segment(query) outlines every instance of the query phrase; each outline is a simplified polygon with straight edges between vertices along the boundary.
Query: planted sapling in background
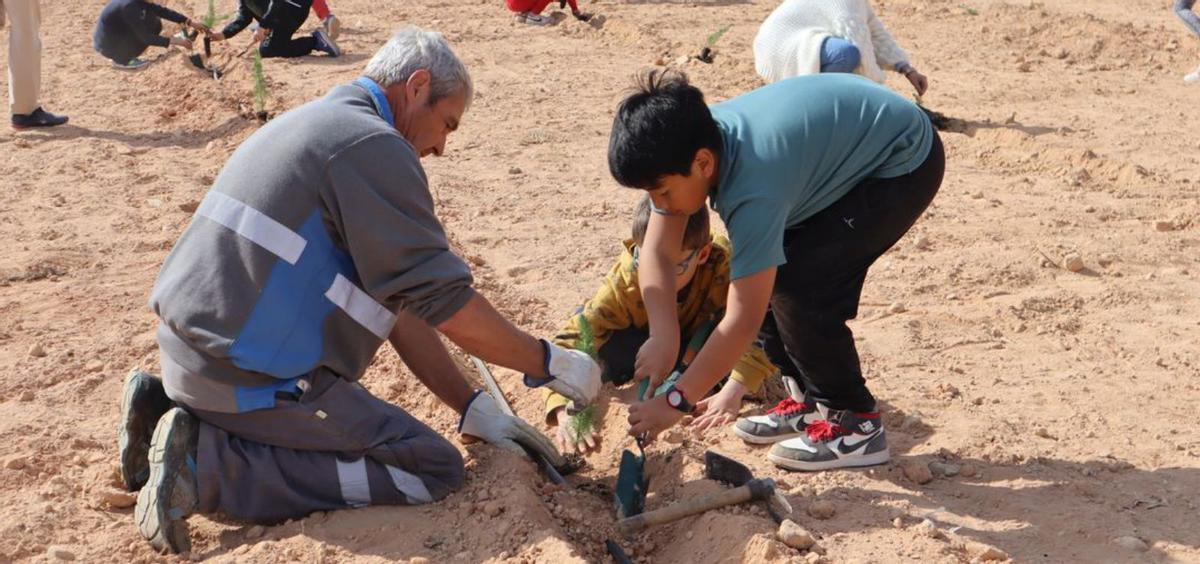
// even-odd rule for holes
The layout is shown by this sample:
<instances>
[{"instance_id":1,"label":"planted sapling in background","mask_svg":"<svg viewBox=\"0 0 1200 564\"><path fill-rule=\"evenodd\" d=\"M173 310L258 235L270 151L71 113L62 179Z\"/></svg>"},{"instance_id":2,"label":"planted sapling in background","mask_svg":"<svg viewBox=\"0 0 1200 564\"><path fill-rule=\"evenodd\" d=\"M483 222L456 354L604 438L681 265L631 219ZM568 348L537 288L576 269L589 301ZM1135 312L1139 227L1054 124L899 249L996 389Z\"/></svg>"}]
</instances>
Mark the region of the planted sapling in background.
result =
<instances>
[{"instance_id":1,"label":"planted sapling in background","mask_svg":"<svg viewBox=\"0 0 1200 564\"><path fill-rule=\"evenodd\" d=\"M705 46L701 50L700 54L696 58L701 61L710 64L713 62L714 48L719 39L732 28L732 23L719 29L707 37Z\"/></svg>"}]
</instances>

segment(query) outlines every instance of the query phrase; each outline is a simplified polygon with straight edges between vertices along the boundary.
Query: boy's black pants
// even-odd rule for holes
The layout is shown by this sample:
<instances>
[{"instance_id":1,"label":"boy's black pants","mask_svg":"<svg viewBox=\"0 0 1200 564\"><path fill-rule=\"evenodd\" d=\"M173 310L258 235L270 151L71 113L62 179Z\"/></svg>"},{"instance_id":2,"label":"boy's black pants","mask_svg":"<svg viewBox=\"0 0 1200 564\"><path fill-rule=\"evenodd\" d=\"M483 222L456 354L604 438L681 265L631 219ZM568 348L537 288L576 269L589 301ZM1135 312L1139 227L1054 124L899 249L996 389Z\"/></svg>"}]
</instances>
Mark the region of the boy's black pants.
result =
<instances>
[{"instance_id":1,"label":"boy's black pants","mask_svg":"<svg viewBox=\"0 0 1200 564\"><path fill-rule=\"evenodd\" d=\"M894 178L865 180L838 201L785 233L784 242L787 264L778 267L770 308L759 336L768 355L785 375L797 375L809 398L834 410L875 411L875 399L865 385L853 336L845 322L856 317L863 284L870 265L906 233L931 202L941 184L945 165L944 148L935 130L933 146L925 162L910 174Z\"/></svg>"},{"instance_id":2,"label":"boy's black pants","mask_svg":"<svg viewBox=\"0 0 1200 564\"><path fill-rule=\"evenodd\" d=\"M309 34L296 39L292 37L308 18L312 0L280 0L282 12L270 34L259 46L259 51L262 57L298 57L307 55L315 50L315 39Z\"/></svg>"}]
</instances>

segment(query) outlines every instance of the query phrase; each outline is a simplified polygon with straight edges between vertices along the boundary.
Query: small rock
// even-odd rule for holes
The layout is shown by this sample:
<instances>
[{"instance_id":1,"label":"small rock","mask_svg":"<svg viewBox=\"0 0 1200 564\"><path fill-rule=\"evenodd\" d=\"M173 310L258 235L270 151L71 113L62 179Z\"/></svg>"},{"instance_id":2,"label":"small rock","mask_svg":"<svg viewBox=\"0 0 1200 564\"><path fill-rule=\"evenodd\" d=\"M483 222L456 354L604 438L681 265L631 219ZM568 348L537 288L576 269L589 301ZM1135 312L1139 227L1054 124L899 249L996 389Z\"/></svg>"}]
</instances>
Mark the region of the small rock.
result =
<instances>
[{"instance_id":1,"label":"small rock","mask_svg":"<svg viewBox=\"0 0 1200 564\"><path fill-rule=\"evenodd\" d=\"M816 543L816 539L809 532L801 527L793 521L789 519L785 519L780 525L775 536L782 542L789 547L799 550L806 550Z\"/></svg>"},{"instance_id":2,"label":"small rock","mask_svg":"<svg viewBox=\"0 0 1200 564\"><path fill-rule=\"evenodd\" d=\"M804 556L804 561L809 564L816 564L822 561L822 557L819 553L815 552L810 552Z\"/></svg>"},{"instance_id":3,"label":"small rock","mask_svg":"<svg viewBox=\"0 0 1200 564\"><path fill-rule=\"evenodd\" d=\"M35 397L34 393L30 390L24 390L19 397L19 401L25 402L34 401Z\"/></svg>"},{"instance_id":4,"label":"small rock","mask_svg":"<svg viewBox=\"0 0 1200 564\"><path fill-rule=\"evenodd\" d=\"M249 539L254 539L262 537L266 531L265 527L261 525L255 525L246 530L245 537Z\"/></svg>"},{"instance_id":5,"label":"small rock","mask_svg":"<svg viewBox=\"0 0 1200 564\"><path fill-rule=\"evenodd\" d=\"M1084 262L1081 256L1076 253L1071 253L1064 256L1062 260L1063 267L1067 270L1073 272L1078 272L1084 269Z\"/></svg>"},{"instance_id":6,"label":"small rock","mask_svg":"<svg viewBox=\"0 0 1200 564\"><path fill-rule=\"evenodd\" d=\"M24 458L19 456L8 459L5 463L5 468L15 470L19 470L25 468L26 462Z\"/></svg>"},{"instance_id":7,"label":"small rock","mask_svg":"<svg viewBox=\"0 0 1200 564\"><path fill-rule=\"evenodd\" d=\"M930 241L928 237L924 235L918 235L915 240L913 244L915 248L922 250L928 249L930 246Z\"/></svg>"},{"instance_id":8,"label":"small rock","mask_svg":"<svg viewBox=\"0 0 1200 564\"><path fill-rule=\"evenodd\" d=\"M205 149L206 152L212 152L216 147L216 143L215 141L211 141L206 144Z\"/></svg>"},{"instance_id":9,"label":"small rock","mask_svg":"<svg viewBox=\"0 0 1200 564\"><path fill-rule=\"evenodd\" d=\"M490 496L489 492L486 490L479 490L476 495L476 500L482 502L487 501Z\"/></svg>"},{"instance_id":10,"label":"small rock","mask_svg":"<svg viewBox=\"0 0 1200 564\"><path fill-rule=\"evenodd\" d=\"M103 371L105 366L103 362L98 360L94 360L89 362L85 365L84 370L87 373L97 373Z\"/></svg>"},{"instance_id":11,"label":"small rock","mask_svg":"<svg viewBox=\"0 0 1200 564\"><path fill-rule=\"evenodd\" d=\"M993 546L984 546L982 551L976 558L981 561L1004 561L1009 559L1009 555L1003 551Z\"/></svg>"},{"instance_id":12,"label":"small rock","mask_svg":"<svg viewBox=\"0 0 1200 564\"><path fill-rule=\"evenodd\" d=\"M147 198L146 203L149 207L157 209L162 207L164 204L163 200L156 198Z\"/></svg>"},{"instance_id":13,"label":"small rock","mask_svg":"<svg viewBox=\"0 0 1200 564\"><path fill-rule=\"evenodd\" d=\"M1035 430L1035 435L1041 438L1052 440L1057 440L1057 438L1050 433L1045 427L1040 427Z\"/></svg>"},{"instance_id":14,"label":"small rock","mask_svg":"<svg viewBox=\"0 0 1200 564\"><path fill-rule=\"evenodd\" d=\"M507 172L511 175L517 175L522 174L522 169L521 169L517 167L511 167Z\"/></svg>"},{"instance_id":15,"label":"small rock","mask_svg":"<svg viewBox=\"0 0 1200 564\"><path fill-rule=\"evenodd\" d=\"M961 470L959 466L954 464L937 461L929 463L929 469L935 476L938 475L948 477L952 477L958 475Z\"/></svg>"},{"instance_id":16,"label":"small rock","mask_svg":"<svg viewBox=\"0 0 1200 564\"><path fill-rule=\"evenodd\" d=\"M689 55L681 55L674 61L677 66L682 66L686 65L689 61Z\"/></svg>"},{"instance_id":17,"label":"small rock","mask_svg":"<svg viewBox=\"0 0 1200 564\"><path fill-rule=\"evenodd\" d=\"M1115 257L1110 254L1102 254L1097 257L1097 261L1100 267L1107 267L1115 262Z\"/></svg>"},{"instance_id":18,"label":"small rock","mask_svg":"<svg viewBox=\"0 0 1200 564\"><path fill-rule=\"evenodd\" d=\"M894 302L887 308L887 313L892 314L898 314L906 312L907 310L904 304L899 302Z\"/></svg>"},{"instance_id":19,"label":"small rock","mask_svg":"<svg viewBox=\"0 0 1200 564\"><path fill-rule=\"evenodd\" d=\"M484 513L491 517L495 517L502 513L504 509L503 505L497 500L494 500L487 503L484 507Z\"/></svg>"},{"instance_id":20,"label":"small rock","mask_svg":"<svg viewBox=\"0 0 1200 564\"><path fill-rule=\"evenodd\" d=\"M98 499L104 504L116 509L122 509L130 507L136 504L136 494L131 492L108 490L104 490L98 494Z\"/></svg>"},{"instance_id":21,"label":"small rock","mask_svg":"<svg viewBox=\"0 0 1200 564\"><path fill-rule=\"evenodd\" d=\"M28 356L37 358L45 357L47 353L43 347L40 343L34 343L30 348L28 352Z\"/></svg>"},{"instance_id":22,"label":"small rock","mask_svg":"<svg viewBox=\"0 0 1200 564\"><path fill-rule=\"evenodd\" d=\"M906 478L917 484L926 484L933 480L934 476L929 467L914 460L907 460L901 463L901 468Z\"/></svg>"},{"instance_id":23,"label":"small rock","mask_svg":"<svg viewBox=\"0 0 1200 564\"><path fill-rule=\"evenodd\" d=\"M692 540L694 536L694 532L692 530L688 530L685 534L686 539L688 540Z\"/></svg>"},{"instance_id":24,"label":"small rock","mask_svg":"<svg viewBox=\"0 0 1200 564\"><path fill-rule=\"evenodd\" d=\"M901 529L904 527L903 519L901 517L897 517L892 520L892 525L894 528Z\"/></svg>"},{"instance_id":25,"label":"small rock","mask_svg":"<svg viewBox=\"0 0 1200 564\"><path fill-rule=\"evenodd\" d=\"M1149 550L1149 546L1145 542L1138 538L1133 536L1122 536L1113 539L1113 543L1128 550L1139 552L1144 552Z\"/></svg>"},{"instance_id":26,"label":"small rock","mask_svg":"<svg viewBox=\"0 0 1200 564\"><path fill-rule=\"evenodd\" d=\"M1160 220L1155 222L1154 226L1157 231L1162 232L1166 232L1173 231L1177 228L1173 221Z\"/></svg>"},{"instance_id":27,"label":"small rock","mask_svg":"<svg viewBox=\"0 0 1200 564\"><path fill-rule=\"evenodd\" d=\"M942 534L931 520L927 519L923 519L915 528L917 532L924 536L931 538L941 538Z\"/></svg>"},{"instance_id":28,"label":"small rock","mask_svg":"<svg viewBox=\"0 0 1200 564\"><path fill-rule=\"evenodd\" d=\"M817 500L807 506L807 513L814 518L824 520L831 518L835 515L836 509L833 503L826 500Z\"/></svg>"},{"instance_id":29,"label":"small rock","mask_svg":"<svg viewBox=\"0 0 1200 564\"><path fill-rule=\"evenodd\" d=\"M978 468L972 464L968 463L961 466L960 473L962 476L970 478L976 476L978 473Z\"/></svg>"},{"instance_id":30,"label":"small rock","mask_svg":"<svg viewBox=\"0 0 1200 564\"><path fill-rule=\"evenodd\" d=\"M72 561L76 558L75 554L62 547L51 546L47 550L47 554L50 558L55 560Z\"/></svg>"}]
</instances>

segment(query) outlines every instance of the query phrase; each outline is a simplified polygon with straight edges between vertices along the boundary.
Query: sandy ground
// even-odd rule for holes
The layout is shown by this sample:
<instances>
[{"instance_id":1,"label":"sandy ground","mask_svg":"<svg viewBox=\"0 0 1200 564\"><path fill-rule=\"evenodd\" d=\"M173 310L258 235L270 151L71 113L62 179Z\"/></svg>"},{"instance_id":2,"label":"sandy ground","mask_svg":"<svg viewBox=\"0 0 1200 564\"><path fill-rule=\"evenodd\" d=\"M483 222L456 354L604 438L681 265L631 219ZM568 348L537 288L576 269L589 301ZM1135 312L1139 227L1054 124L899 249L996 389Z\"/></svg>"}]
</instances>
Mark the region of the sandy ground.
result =
<instances>
[{"instance_id":1,"label":"sandy ground","mask_svg":"<svg viewBox=\"0 0 1200 564\"><path fill-rule=\"evenodd\" d=\"M702 451L716 447L780 481L818 547L806 554L782 545L763 511L736 507L689 519L622 542L640 562L724 561L955 562L1008 557L1020 562L1200 562L1200 437L1190 422L1200 394L1200 157L1196 96L1179 78L1200 62L1200 45L1158 0L1053 0L1042 3L944 0L886 0L873 4L933 83L925 103L960 120L944 135L949 157L945 184L928 215L872 270L855 327L872 388L884 404L895 463L871 469L803 475L774 470L761 450L727 435L675 431L651 448L652 507L719 488L702 478ZM70 126L22 135L0 130L0 498L0 561L63 559L134 562L171 560L152 553L132 526L130 498L115 490L115 434L121 378L131 366L158 367L147 296L159 266L228 155L252 130L249 62L237 61L219 84L188 68L177 52L136 75L117 72L90 49L90 30L101 1L44 1L44 102L72 116ZM346 57L265 62L271 113L278 114L352 78L393 27L410 22L444 31L473 71L479 96L444 158L426 161L441 218L475 268L480 288L525 329L548 336L609 268L638 193L617 187L607 176L605 151L612 112L634 70L657 63L683 66L715 101L757 86L749 42L775 1L583 1L604 19L537 29L516 25L498 0L337 0ZM605 402L602 446L566 490L549 487L529 463L486 446L466 447L470 478L464 490L428 507L379 507L320 514L269 529L194 517L194 558L222 561L598 561L613 526L611 495L629 391L618 391ZM451 434L457 418L421 388L390 351L382 352L364 380L369 388ZM497 372L520 414L539 422L537 395L523 392L515 373ZM714 65L680 61L728 24ZM958 475L921 476L929 462L951 463ZM1071 252L1083 259L1078 272L1063 268ZM200 14L202 1L169 2Z\"/></svg>"}]
</instances>

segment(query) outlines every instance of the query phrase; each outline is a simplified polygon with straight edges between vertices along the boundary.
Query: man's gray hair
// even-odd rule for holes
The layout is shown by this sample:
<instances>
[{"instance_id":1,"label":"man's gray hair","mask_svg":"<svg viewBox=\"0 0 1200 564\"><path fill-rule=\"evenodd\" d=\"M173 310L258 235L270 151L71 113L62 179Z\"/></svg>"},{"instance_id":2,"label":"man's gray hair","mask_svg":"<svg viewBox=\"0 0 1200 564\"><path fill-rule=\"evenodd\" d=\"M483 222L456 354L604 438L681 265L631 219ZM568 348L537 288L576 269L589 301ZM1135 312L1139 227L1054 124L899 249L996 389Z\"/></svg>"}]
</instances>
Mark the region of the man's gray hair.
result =
<instances>
[{"instance_id":1,"label":"man's gray hair","mask_svg":"<svg viewBox=\"0 0 1200 564\"><path fill-rule=\"evenodd\" d=\"M453 51L441 33L424 30L415 26L406 26L396 31L387 43L374 55L365 68L364 75L385 88L393 84L405 82L417 70L426 69L431 75L431 94L430 103L461 93L465 94L469 105L474 93L472 80L465 66Z\"/></svg>"}]
</instances>

